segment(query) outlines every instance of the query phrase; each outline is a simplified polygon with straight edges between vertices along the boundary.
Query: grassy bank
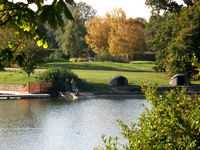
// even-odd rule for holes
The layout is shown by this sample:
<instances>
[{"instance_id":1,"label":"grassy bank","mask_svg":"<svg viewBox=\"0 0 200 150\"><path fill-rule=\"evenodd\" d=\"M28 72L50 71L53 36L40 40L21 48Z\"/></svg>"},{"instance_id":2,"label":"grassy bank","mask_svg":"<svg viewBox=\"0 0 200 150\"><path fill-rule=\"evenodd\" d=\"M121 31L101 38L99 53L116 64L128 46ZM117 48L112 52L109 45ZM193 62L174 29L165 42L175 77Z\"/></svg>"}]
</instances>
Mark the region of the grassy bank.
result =
<instances>
[{"instance_id":1,"label":"grassy bank","mask_svg":"<svg viewBox=\"0 0 200 150\"><path fill-rule=\"evenodd\" d=\"M108 85L109 81L113 76L117 75L121 75L126 77L127 78L130 85L140 85L140 84L142 80L146 81L150 81L153 83L157 83L159 87L160 86L169 86L170 78L167 74L163 73L157 73L153 72L153 68L154 62L148 61L134 61L129 63L124 63L102 62L81 62L77 63L65 61L57 61L53 62L50 62L42 66L38 67L38 69L45 69L54 67L58 67L70 69L82 79L86 80L92 88L91 87L91 91L106 91L110 89ZM19 73L19 71L10 70L10 72L1 72L0 75L0 83L8 83L21 84L25 84L29 82L36 82L35 76L36 77L37 77L39 73L39 71L35 71L35 73L29 77L23 72L24 73ZM200 81L193 81L192 84L200 85Z\"/></svg>"},{"instance_id":2,"label":"grassy bank","mask_svg":"<svg viewBox=\"0 0 200 150\"><path fill-rule=\"evenodd\" d=\"M11 72L6 71L4 72L0 72L0 83L4 83L15 84L27 84L29 82L36 82L36 79L35 79L39 74L38 72L33 75L33 73L29 78L26 73L22 72L23 73L19 73L19 71L13 72L15 71L9 71Z\"/></svg>"},{"instance_id":3,"label":"grassy bank","mask_svg":"<svg viewBox=\"0 0 200 150\"><path fill-rule=\"evenodd\" d=\"M98 71L90 70L92 71L84 70L74 70L73 72L79 76L80 78L85 80L91 84L95 89L95 91L105 91L110 89L110 87L108 85L109 82L112 77L116 75L121 75L127 78L130 85L140 85L141 81L144 80L146 81L149 80L153 83L158 83L160 87L161 86L169 86L169 82L170 78L165 74L163 73L145 72L131 72L113 71Z\"/></svg>"},{"instance_id":4,"label":"grassy bank","mask_svg":"<svg viewBox=\"0 0 200 150\"><path fill-rule=\"evenodd\" d=\"M75 70L73 69L84 70L102 70L125 71L134 71L141 72L145 71L146 72L153 71L154 62L152 61L133 61L129 63L125 63L109 62L77 62L61 61L56 61L54 60L38 67L38 69L44 69L54 67L58 67L70 69Z\"/></svg>"}]
</instances>

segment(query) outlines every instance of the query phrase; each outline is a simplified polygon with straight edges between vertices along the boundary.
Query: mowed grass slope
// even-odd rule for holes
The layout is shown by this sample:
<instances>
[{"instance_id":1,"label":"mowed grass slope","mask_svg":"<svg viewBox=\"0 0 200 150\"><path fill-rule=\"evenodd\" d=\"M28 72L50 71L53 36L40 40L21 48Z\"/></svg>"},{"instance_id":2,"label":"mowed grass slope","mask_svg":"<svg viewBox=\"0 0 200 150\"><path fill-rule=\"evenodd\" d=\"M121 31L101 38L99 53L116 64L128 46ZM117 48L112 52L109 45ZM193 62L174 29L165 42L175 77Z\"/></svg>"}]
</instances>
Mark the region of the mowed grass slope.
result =
<instances>
[{"instance_id":1,"label":"mowed grass slope","mask_svg":"<svg viewBox=\"0 0 200 150\"><path fill-rule=\"evenodd\" d=\"M170 77L163 73L145 72L133 72L115 71L96 71L90 70L92 71L84 70L74 70L73 72L79 76L80 78L85 80L91 84L94 89L92 90L97 91L106 91L110 89L110 88L108 85L109 82L112 77L116 75L121 75L127 78L130 85L137 85L139 86L143 81L148 82L146 81L151 81L151 83L158 83L159 86L169 86Z\"/></svg>"},{"instance_id":2,"label":"mowed grass slope","mask_svg":"<svg viewBox=\"0 0 200 150\"><path fill-rule=\"evenodd\" d=\"M121 75L126 77L127 78L130 85L140 85L142 81L152 81L150 82L154 84L157 83L159 87L160 86L170 86L169 84L171 77L169 76L165 73L155 73L153 70L154 62L150 61L135 61L128 63L103 62L72 62L61 60L55 60L57 61L49 62L44 65L38 67L38 69L46 69L56 67L68 69L71 69L74 73L78 75L78 77L87 81L90 86L90 91L107 91L111 89L108 85L108 84L111 78L116 75ZM8 83L21 84L25 84L29 82L36 82L35 76L36 78L40 72L36 71L35 70L35 74L29 77L24 73L19 73L19 71L14 72L13 70L9 72L1 72L0 75L0 83ZM193 81L192 84L200 84L200 81Z\"/></svg>"},{"instance_id":3,"label":"mowed grass slope","mask_svg":"<svg viewBox=\"0 0 200 150\"><path fill-rule=\"evenodd\" d=\"M35 74L30 76L29 78L26 73L22 72L24 73L19 73L19 71L13 72L15 71L9 71L11 72L5 71L4 72L0 72L0 83L4 83L15 84L27 84L29 82L36 82L36 77L40 74L36 73Z\"/></svg>"},{"instance_id":4,"label":"mowed grass slope","mask_svg":"<svg viewBox=\"0 0 200 150\"><path fill-rule=\"evenodd\" d=\"M38 68L43 69L55 67L58 67L70 69L75 70L73 69L84 70L107 70L124 71L143 71L147 72L149 71L153 71L153 68L154 62L150 61L134 61L129 63L125 63L109 62L76 62L62 61L58 61L56 62L52 61L38 67Z\"/></svg>"}]
</instances>

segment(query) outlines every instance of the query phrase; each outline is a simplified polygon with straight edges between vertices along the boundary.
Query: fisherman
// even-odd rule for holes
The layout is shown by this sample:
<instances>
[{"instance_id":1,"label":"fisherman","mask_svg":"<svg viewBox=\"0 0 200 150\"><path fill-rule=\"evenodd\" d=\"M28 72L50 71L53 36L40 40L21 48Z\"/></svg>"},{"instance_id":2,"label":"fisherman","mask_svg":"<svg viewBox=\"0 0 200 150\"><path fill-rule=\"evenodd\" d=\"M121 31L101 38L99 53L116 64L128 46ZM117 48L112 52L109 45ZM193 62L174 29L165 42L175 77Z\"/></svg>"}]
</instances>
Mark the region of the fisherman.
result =
<instances>
[{"instance_id":1,"label":"fisherman","mask_svg":"<svg viewBox=\"0 0 200 150\"><path fill-rule=\"evenodd\" d=\"M72 92L75 92L76 86L76 81L72 78L71 82L71 86Z\"/></svg>"},{"instance_id":2,"label":"fisherman","mask_svg":"<svg viewBox=\"0 0 200 150\"><path fill-rule=\"evenodd\" d=\"M69 79L66 79L65 85L66 87L66 92L69 93L70 93L70 83Z\"/></svg>"}]
</instances>

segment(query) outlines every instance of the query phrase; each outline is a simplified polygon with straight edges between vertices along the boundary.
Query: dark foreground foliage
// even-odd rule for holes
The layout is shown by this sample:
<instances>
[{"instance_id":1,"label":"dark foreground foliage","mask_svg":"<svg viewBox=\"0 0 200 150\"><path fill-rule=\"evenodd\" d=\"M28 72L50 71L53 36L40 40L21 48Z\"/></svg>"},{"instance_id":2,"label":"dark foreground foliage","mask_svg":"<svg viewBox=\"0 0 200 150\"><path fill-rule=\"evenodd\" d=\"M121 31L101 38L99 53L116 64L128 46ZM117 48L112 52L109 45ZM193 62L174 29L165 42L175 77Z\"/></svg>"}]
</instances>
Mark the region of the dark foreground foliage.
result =
<instances>
[{"instance_id":1,"label":"dark foreground foliage","mask_svg":"<svg viewBox=\"0 0 200 150\"><path fill-rule=\"evenodd\" d=\"M157 92L156 88L153 88L148 85L143 85L142 87L148 102L152 105L151 110L144 106L145 112L140 116L137 124L132 123L130 127L126 125L121 121L117 120L122 129L121 133L128 142L124 144L118 144L118 138L113 138L111 137L107 138L104 136L102 137L105 144L102 148L101 146L94 148L102 150L119 149L155 149L165 149L169 150L180 149L200 149L200 97L193 98L185 93L185 88L177 92L177 93L173 90L169 92L166 92L162 95Z\"/></svg>"}]
</instances>

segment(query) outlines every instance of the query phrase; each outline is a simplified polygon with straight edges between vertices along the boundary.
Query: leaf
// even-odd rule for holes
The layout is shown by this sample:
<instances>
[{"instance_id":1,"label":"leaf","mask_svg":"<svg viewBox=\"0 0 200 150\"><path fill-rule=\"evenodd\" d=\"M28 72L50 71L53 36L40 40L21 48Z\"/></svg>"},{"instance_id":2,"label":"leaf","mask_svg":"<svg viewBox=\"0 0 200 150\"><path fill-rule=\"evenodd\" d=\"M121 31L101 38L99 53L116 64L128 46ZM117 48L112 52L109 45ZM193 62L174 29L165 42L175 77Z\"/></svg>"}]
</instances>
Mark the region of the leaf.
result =
<instances>
[{"instance_id":1,"label":"leaf","mask_svg":"<svg viewBox=\"0 0 200 150\"><path fill-rule=\"evenodd\" d=\"M40 46L44 45L43 44L43 39L41 39L37 41L37 45Z\"/></svg>"},{"instance_id":2,"label":"leaf","mask_svg":"<svg viewBox=\"0 0 200 150\"><path fill-rule=\"evenodd\" d=\"M0 4L0 10L4 10L3 9L5 5L6 4Z\"/></svg>"},{"instance_id":3,"label":"leaf","mask_svg":"<svg viewBox=\"0 0 200 150\"><path fill-rule=\"evenodd\" d=\"M43 46L44 49L47 49L48 47L48 42L46 40Z\"/></svg>"},{"instance_id":4,"label":"leaf","mask_svg":"<svg viewBox=\"0 0 200 150\"><path fill-rule=\"evenodd\" d=\"M71 13L66 5L63 5L64 9L64 11L65 17L71 20L75 20L74 19Z\"/></svg>"},{"instance_id":5,"label":"leaf","mask_svg":"<svg viewBox=\"0 0 200 150\"><path fill-rule=\"evenodd\" d=\"M39 17L40 21L43 23L45 23L46 22L48 18L48 14L50 9L50 6L44 6L42 11Z\"/></svg>"},{"instance_id":6,"label":"leaf","mask_svg":"<svg viewBox=\"0 0 200 150\"><path fill-rule=\"evenodd\" d=\"M31 27L29 26L25 26L24 28L24 32L25 31L29 32L31 29Z\"/></svg>"},{"instance_id":7,"label":"leaf","mask_svg":"<svg viewBox=\"0 0 200 150\"><path fill-rule=\"evenodd\" d=\"M63 5L64 5L66 4L62 1L64 0L60 0L57 4L56 7L56 9L60 15L63 11L64 10Z\"/></svg>"},{"instance_id":8,"label":"leaf","mask_svg":"<svg viewBox=\"0 0 200 150\"><path fill-rule=\"evenodd\" d=\"M55 12L57 19L57 20L59 27L64 27L64 22L62 18L58 13L59 12Z\"/></svg>"},{"instance_id":9,"label":"leaf","mask_svg":"<svg viewBox=\"0 0 200 150\"><path fill-rule=\"evenodd\" d=\"M74 0L65 0L66 3L71 4L69 5L75 4Z\"/></svg>"},{"instance_id":10,"label":"leaf","mask_svg":"<svg viewBox=\"0 0 200 150\"><path fill-rule=\"evenodd\" d=\"M48 23L53 29L57 28L57 18L56 20L55 12L53 11L55 11L53 7L52 6L49 10L48 15Z\"/></svg>"}]
</instances>

